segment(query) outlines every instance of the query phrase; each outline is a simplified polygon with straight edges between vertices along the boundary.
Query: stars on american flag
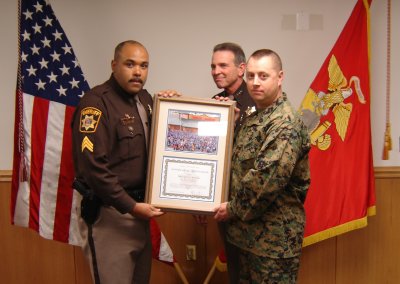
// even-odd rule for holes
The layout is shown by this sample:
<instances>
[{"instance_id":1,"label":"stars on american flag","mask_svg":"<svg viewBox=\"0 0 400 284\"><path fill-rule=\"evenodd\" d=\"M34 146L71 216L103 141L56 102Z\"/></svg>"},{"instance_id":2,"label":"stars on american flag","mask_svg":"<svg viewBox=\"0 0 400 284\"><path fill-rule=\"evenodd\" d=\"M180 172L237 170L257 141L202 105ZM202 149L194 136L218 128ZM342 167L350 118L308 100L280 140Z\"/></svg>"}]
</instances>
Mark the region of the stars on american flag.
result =
<instances>
[{"instance_id":1,"label":"stars on american flag","mask_svg":"<svg viewBox=\"0 0 400 284\"><path fill-rule=\"evenodd\" d=\"M50 46L51 41L45 37L44 38L44 39L40 41L43 43L43 47L47 47L51 48L51 44Z\"/></svg>"},{"instance_id":2,"label":"stars on american flag","mask_svg":"<svg viewBox=\"0 0 400 284\"><path fill-rule=\"evenodd\" d=\"M40 64L41 68L41 69L46 68L48 68L48 65L49 61L46 61L43 57L42 60L38 62Z\"/></svg>"},{"instance_id":3,"label":"stars on american flag","mask_svg":"<svg viewBox=\"0 0 400 284\"><path fill-rule=\"evenodd\" d=\"M84 77L81 69L75 56L71 45L65 35L63 30L47 2L39 1L26 1L34 4L23 6L21 10L20 56L22 87L23 92L32 95L41 97L62 103L68 105L75 106L78 102L82 95L89 87Z\"/></svg>"},{"instance_id":4,"label":"stars on american flag","mask_svg":"<svg viewBox=\"0 0 400 284\"><path fill-rule=\"evenodd\" d=\"M15 163L12 186L16 197L13 201L14 212L12 218L14 223L33 229L43 237L73 244L78 245L80 239L76 231L75 217L73 207L73 190L71 186L74 175L71 149L70 145L71 129L70 125L74 110L80 99L89 88L70 44L48 1L42 0L18 0L20 8L18 30L19 46L16 99L15 131L17 144L15 148L14 159Z\"/></svg>"}]
</instances>

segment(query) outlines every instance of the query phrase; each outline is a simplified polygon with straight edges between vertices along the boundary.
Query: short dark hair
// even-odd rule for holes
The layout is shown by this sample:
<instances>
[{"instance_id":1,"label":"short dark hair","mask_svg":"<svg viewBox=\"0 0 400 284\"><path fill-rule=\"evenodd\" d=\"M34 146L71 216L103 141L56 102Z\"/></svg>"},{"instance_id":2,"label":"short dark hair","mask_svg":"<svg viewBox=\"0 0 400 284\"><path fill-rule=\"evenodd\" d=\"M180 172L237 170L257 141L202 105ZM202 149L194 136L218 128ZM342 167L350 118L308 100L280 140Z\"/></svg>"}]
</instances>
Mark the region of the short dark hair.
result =
<instances>
[{"instance_id":1,"label":"short dark hair","mask_svg":"<svg viewBox=\"0 0 400 284\"><path fill-rule=\"evenodd\" d=\"M236 44L237 43L226 42L224 43L222 43L215 46L213 50L214 53L218 51L231 51L234 55L235 59L234 60L235 65L238 66L242 63L246 63L246 58L243 50L240 45Z\"/></svg>"},{"instance_id":2,"label":"short dark hair","mask_svg":"<svg viewBox=\"0 0 400 284\"><path fill-rule=\"evenodd\" d=\"M260 49L256 51L252 53L252 54L249 58L249 59L252 58L259 59L263 57L272 57L274 61L276 69L279 71L283 70L282 69L282 62L280 57L275 51L268 49Z\"/></svg>"},{"instance_id":3,"label":"short dark hair","mask_svg":"<svg viewBox=\"0 0 400 284\"><path fill-rule=\"evenodd\" d=\"M146 47L145 49L144 45L137 41L133 40L127 40L120 43L115 47L114 54L114 60L116 60L120 53L123 47L127 44L136 45L140 46L146 50Z\"/></svg>"}]
</instances>

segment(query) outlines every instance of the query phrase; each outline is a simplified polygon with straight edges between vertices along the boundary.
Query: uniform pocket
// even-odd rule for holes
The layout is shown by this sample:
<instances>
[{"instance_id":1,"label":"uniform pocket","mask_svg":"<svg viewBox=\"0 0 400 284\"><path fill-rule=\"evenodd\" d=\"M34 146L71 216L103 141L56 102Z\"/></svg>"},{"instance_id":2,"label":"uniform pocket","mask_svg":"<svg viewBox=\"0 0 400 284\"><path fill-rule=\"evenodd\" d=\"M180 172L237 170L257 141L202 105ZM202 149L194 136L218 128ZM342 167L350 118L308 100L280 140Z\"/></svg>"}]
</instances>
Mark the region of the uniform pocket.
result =
<instances>
[{"instance_id":1,"label":"uniform pocket","mask_svg":"<svg viewBox=\"0 0 400 284\"><path fill-rule=\"evenodd\" d=\"M119 156L122 160L133 158L139 156L143 151L144 143L144 139L142 133L132 125L118 125L117 130L117 135L118 145L117 145Z\"/></svg>"},{"instance_id":2,"label":"uniform pocket","mask_svg":"<svg viewBox=\"0 0 400 284\"><path fill-rule=\"evenodd\" d=\"M254 163L257 156L257 155L252 144L250 143L246 143L248 144L240 143L242 144L237 144L235 148L234 147L233 157L234 165L241 168L239 169L242 171L246 171L252 168L254 168ZM251 149L250 151L248 150Z\"/></svg>"},{"instance_id":3,"label":"uniform pocket","mask_svg":"<svg viewBox=\"0 0 400 284\"><path fill-rule=\"evenodd\" d=\"M237 152L237 157L239 161L254 160L257 156L259 150L259 146L257 143L253 142L251 143L249 143L240 145L239 144L240 148Z\"/></svg>"}]
</instances>

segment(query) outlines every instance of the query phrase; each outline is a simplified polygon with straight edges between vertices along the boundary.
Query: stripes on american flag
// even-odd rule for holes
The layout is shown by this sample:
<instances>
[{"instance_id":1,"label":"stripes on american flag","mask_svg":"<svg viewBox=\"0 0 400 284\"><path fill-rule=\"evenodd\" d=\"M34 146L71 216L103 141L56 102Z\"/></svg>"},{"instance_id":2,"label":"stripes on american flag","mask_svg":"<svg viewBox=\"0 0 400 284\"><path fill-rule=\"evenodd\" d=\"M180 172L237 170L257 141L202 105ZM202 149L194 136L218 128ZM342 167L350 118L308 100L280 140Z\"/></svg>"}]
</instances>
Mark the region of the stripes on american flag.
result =
<instances>
[{"instance_id":1,"label":"stripes on american flag","mask_svg":"<svg viewBox=\"0 0 400 284\"><path fill-rule=\"evenodd\" d=\"M19 49L15 121L13 174L12 189L11 212L12 223L19 226L28 227L36 231L43 237L73 244L79 244L80 239L77 231L75 209L75 194L71 186L74 176L72 156L70 122L74 109L83 93L89 88L69 42L49 3L42 0L21 0L19 4ZM25 169L27 174L26 179L23 173Z\"/></svg>"},{"instance_id":2,"label":"stripes on american flag","mask_svg":"<svg viewBox=\"0 0 400 284\"><path fill-rule=\"evenodd\" d=\"M164 235L161 231L158 224L155 219L151 218L150 221L150 228L152 243L152 255L153 259L155 259L170 265L173 265L176 261L170 246L169 245Z\"/></svg>"}]
</instances>

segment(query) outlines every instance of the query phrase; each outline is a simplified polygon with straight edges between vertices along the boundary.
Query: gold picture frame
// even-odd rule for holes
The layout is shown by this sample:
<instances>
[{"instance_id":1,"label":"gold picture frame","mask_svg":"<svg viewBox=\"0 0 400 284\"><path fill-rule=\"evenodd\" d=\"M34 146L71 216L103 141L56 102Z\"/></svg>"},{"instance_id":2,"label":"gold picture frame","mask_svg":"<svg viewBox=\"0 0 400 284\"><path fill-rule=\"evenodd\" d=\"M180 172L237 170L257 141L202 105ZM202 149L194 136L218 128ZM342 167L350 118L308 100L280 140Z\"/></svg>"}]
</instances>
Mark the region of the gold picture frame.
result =
<instances>
[{"instance_id":1,"label":"gold picture frame","mask_svg":"<svg viewBox=\"0 0 400 284\"><path fill-rule=\"evenodd\" d=\"M146 189L146 202L166 211L212 214L214 209L222 202L227 201L229 188L231 157L234 129L235 101L218 101L211 99L207 99L188 97L179 97L165 98L155 96L154 101L152 119L151 137L149 145L149 158Z\"/></svg>"}]
</instances>

